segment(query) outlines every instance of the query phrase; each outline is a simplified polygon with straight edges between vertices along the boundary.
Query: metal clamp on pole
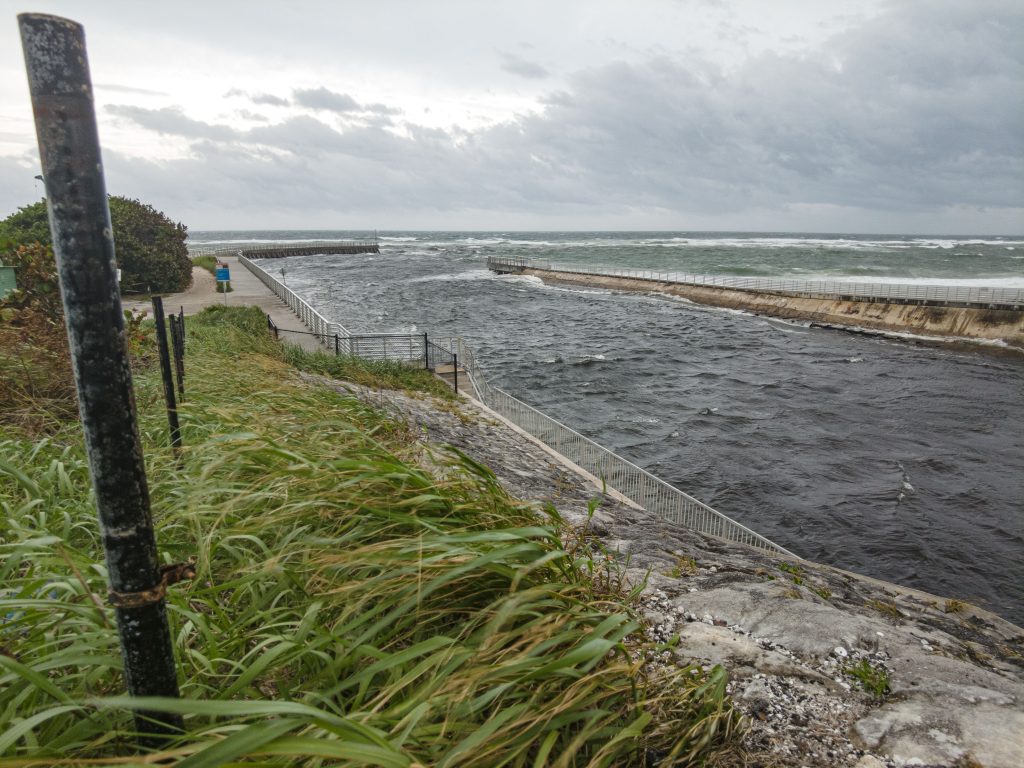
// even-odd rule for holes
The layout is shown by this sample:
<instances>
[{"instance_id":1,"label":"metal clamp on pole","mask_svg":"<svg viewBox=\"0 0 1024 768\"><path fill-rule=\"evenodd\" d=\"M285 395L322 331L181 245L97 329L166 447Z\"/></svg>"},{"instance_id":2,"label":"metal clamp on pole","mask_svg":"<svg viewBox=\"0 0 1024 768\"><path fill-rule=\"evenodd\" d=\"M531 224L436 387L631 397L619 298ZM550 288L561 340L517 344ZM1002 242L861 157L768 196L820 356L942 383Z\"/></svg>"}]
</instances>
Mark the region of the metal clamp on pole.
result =
<instances>
[{"instance_id":1,"label":"metal clamp on pole","mask_svg":"<svg viewBox=\"0 0 1024 768\"><path fill-rule=\"evenodd\" d=\"M180 582L194 579L196 575L195 558L191 558L188 562L161 566L159 583L153 588L132 593L123 593L112 590L108 591L108 601L117 608L136 608L162 601L166 596L168 587Z\"/></svg>"}]
</instances>

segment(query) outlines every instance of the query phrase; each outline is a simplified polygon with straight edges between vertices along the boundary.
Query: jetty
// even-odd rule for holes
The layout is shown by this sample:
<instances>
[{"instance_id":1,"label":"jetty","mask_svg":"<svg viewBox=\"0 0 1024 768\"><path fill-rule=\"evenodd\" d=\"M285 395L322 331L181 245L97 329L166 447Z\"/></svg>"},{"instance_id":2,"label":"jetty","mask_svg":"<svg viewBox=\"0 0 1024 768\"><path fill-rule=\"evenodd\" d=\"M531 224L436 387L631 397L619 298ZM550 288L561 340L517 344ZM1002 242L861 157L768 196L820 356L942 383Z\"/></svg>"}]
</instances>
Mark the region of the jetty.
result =
<instances>
[{"instance_id":1,"label":"jetty","mask_svg":"<svg viewBox=\"0 0 1024 768\"><path fill-rule=\"evenodd\" d=\"M379 242L374 241L356 241L314 244L290 245L277 244L257 247L240 249L239 254L247 258L254 259L282 258L291 256L375 253L380 253Z\"/></svg>"},{"instance_id":2,"label":"jetty","mask_svg":"<svg viewBox=\"0 0 1024 768\"><path fill-rule=\"evenodd\" d=\"M488 268L497 273L531 275L548 282L677 296L700 304L740 310L785 319L803 320L818 325L868 332L913 334L949 341L963 340L1002 343L1011 351L1024 352L1024 289L999 287L815 280L698 275L653 270L616 268L505 257L488 257Z\"/></svg>"},{"instance_id":3,"label":"jetty","mask_svg":"<svg viewBox=\"0 0 1024 768\"><path fill-rule=\"evenodd\" d=\"M237 244L233 245L207 245L189 246L189 257L194 258L200 256L212 256L216 258L245 256L246 258L257 259L284 258L293 256L380 253L379 240L374 239L342 241L333 240L327 241L314 240L290 243L286 241L256 245Z\"/></svg>"}]
</instances>

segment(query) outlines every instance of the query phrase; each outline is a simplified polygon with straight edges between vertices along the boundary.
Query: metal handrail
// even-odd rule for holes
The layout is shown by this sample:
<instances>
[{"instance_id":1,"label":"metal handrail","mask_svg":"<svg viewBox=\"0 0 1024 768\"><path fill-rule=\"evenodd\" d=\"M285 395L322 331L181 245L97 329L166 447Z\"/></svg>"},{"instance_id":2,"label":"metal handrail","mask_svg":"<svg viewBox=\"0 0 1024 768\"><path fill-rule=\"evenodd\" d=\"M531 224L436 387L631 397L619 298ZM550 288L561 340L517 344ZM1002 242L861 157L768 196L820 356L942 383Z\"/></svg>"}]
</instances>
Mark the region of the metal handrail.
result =
<instances>
[{"instance_id":1,"label":"metal handrail","mask_svg":"<svg viewBox=\"0 0 1024 768\"><path fill-rule=\"evenodd\" d=\"M1024 289L998 287L859 282L836 280L808 280L702 275L651 270L612 268L568 262L554 262L521 258L495 257L488 257L488 267L492 269L517 271L531 269L586 275L604 276L656 282L715 287L816 298L926 302L1017 309L1024 307Z\"/></svg>"},{"instance_id":2,"label":"metal handrail","mask_svg":"<svg viewBox=\"0 0 1024 768\"><path fill-rule=\"evenodd\" d=\"M284 301L311 331L318 336L321 342L326 346L332 345L334 336L347 337L352 335L349 330L339 323L328 320L297 294L281 282L243 255L239 254L237 258L241 264L247 268L280 298Z\"/></svg>"},{"instance_id":3,"label":"metal handrail","mask_svg":"<svg viewBox=\"0 0 1024 768\"><path fill-rule=\"evenodd\" d=\"M642 507L664 518L705 534L795 558L793 553L673 486L488 382L481 370L471 349L459 338L454 343L460 363L478 400Z\"/></svg>"}]
</instances>

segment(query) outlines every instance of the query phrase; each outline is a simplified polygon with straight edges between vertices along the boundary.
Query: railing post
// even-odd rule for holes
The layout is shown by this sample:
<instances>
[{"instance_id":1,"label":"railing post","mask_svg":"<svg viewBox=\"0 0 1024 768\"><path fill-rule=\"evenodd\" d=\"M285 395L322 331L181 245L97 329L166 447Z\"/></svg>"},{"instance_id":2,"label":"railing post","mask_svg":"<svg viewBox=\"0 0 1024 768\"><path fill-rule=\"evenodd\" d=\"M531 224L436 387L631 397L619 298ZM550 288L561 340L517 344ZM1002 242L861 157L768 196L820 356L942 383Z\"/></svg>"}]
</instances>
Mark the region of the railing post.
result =
<instances>
[{"instance_id":1,"label":"railing post","mask_svg":"<svg viewBox=\"0 0 1024 768\"><path fill-rule=\"evenodd\" d=\"M429 371L429 348L428 335L425 331L423 334L424 350L424 361L425 369Z\"/></svg>"},{"instance_id":2,"label":"railing post","mask_svg":"<svg viewBox=\"0 0 1024 768\"><path fill-rule=\"evenodd\" d=\"M81 418L122 653L125 682L131 696L177 697L179 692L160 569L134 401L114 251L83 28L70 20L43 14L23 14L18 17L30 87L52 235ZM151 711L136 711L136 727L145 745L160 745L168 735L182 732L181 716Z\"/></svg>"},{"instance_id":3,"label":"railing post","mask_svg":"<svg viewBox=\"0 0 1024 768\"><path fill-rule=\"evenodd\" d=\"M458 355L453 352L453 378L454 390L457 395L458 393Z\"/></svg>"},{"instance_id":4,"label":"railing post","mask_svg":"<svg viewBox=\"0 0 1024 768\"><path fill-rule=\"evenodd\" d=\"M334 333L334 340L335 352L336 356L340 356L340 338L338 333Z\"/></svg>"}]
</instances>

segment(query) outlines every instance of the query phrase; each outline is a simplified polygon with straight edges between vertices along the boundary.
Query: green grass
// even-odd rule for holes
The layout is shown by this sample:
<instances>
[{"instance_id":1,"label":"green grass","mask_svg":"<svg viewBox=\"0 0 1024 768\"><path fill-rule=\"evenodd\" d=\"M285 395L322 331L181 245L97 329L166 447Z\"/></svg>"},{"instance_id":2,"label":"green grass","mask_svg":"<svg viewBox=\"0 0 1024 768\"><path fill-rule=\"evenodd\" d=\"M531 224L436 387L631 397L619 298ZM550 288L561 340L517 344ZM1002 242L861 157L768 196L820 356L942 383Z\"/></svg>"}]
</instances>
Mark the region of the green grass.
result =
<instances>
[{"instance_id":1,"label":"green grass","mask_svg":"<svg viewBox=\"0 0 1024 768\"><path fill-rule=\"evenodd\" d=\"M206 255L191 257L192 264L205 269L216 278L216 269L218 262L217 257ZM218 280L216 289L217 293L234 292L229 280L226 285Z\"/></svg>"},{"instance_id":2,"label":"green grass","mask_svg":"<svg viewBox=\"0 0 1024 768\"><path fill-rule=\"evenodd\" d=\"M366 386L390 389L403 389L430 394L445 400L454 401L456 397L452 389L428 371L396 361L380 360L368 360L347 356L337 356L327 351L311 352L295 345L287 345L284 350L284 360L299 370L346 380Z\"/></svg>"},{"instance_id":3,"label":"green grass","mask_svg":"<svg viewBox=\"0 0 1024 768\"><path fill-rule=\"evenodd\" d=\"M698 571L698 567L695 558L686 556L678 556L676 565L665 574L673 578L680 578L697 575Z\"/></svg>"},{"instance_id":4,"label":"green grass","mask_svg":"<svg viewBox=\"0 0 1024 768\"><path fill-rule=\"evenodd\" d=\"M876 698L884 698L890 691L890 684L888 674L884 668L872 666L867 659L862 659L857 665L848 665L844 668L844 672L858 681L863 689Z\"/></svg>"},{"instance_id":5,"label":"green grass","mask_svg":"<svg viewBox=\"0 0 1024 768\"><path fill-rule=\"evenodd\" d=\"M193 265L200 267L209 271L212 275L216 275L216 266L218 261L214 256L206 255L196 256L191 258Z\"/></svg>"},{"instance_id":6,"label":"green grass","mask_svg":"<svg viewBox=\"0 0 1024 768\"><path fill-rule=\"evenodd\" d=\"M875 599L868 602L867 605L887 617L898 622L906 616L901 612L896 604L895 600L887 600Z\"/></svg>"},{"instance_id":7,"label":"green grass","mask_svg":"<svg viewBox=\"0 0 1024 768\"><path fill-rule=\"evenodd\" d=\"M219 308L188 320L187 400L180 409L185 447L178 462L170 452L157 370L137 375L137 398L159 547L167 563L197 557L198 578L171 589L167 603L180 672L181 700L144 702L147 709L183 712L188 732L161 755L176 765L428 766L578 766L643 765L649 750L662 766L701 764L729 747L742 724L725 693L725 672L649 663L662 650L643 641L629 597L607 579L607 553L579 541L567 547L557 512L544 516L507 496L487 469L455 452L444 453L436 476L409 427L353 399L301 381L280 347L268 338L261 312ZM76 424L47 439L33 441L6 429L0 439L0 766L137 764L112 610L105 602L106 581L87 468Z\"/></svg>"}]
</instances>

